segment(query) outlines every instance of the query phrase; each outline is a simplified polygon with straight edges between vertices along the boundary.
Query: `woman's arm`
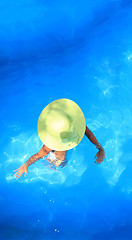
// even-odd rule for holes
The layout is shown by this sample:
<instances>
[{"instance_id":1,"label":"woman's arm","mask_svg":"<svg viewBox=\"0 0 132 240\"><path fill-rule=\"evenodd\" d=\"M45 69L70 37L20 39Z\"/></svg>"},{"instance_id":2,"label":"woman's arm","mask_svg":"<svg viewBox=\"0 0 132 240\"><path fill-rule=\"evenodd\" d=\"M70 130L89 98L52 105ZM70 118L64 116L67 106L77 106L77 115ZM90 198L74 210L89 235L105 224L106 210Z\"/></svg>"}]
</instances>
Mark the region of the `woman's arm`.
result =
<instances>
[{"instance_id":1,"label":"woman's arm","mask_svg":"<svg viewBox=\"0 0 132 240\"><path fill-rule=\"evenodd\" d=\"M32 164L39 160L40 159L44 157L51 151L53 150L51 148L50 150L47 146L43 145L43 146L37 154L35 154L28 159L25 164L26 164L28 168L31 164Z\"/></svg>"},{"instance_id":2,"label":"woman's arm","mask_svg":"<svg viewBox=\"0 0 132 240\"><path fill-rule=\"evenodd\" d=\"M85 134L90 141L95 145L97 146L95 147L99 149L99 151L96 155L95 157L96 159L95 163L97 163L97 164L103 161L105 157L105 152L103 148L94 135L86 125L86 129Z\"/></svg>"},{"instance_id":3,"label":"woman's arm","mask_svg":"<svg viewBox=\"0 0 132 240\"><path fill-rule=\"evenodd\" d=\"M14 175L16 179L18 179L24 172L26 177L26 175L28 170L27 169L30 165L34 163L45 156L51 151L53 150L51 149L50 149L44 145L43 146L37 154L35 154L29 158L26 162L27 163L25 163L17 169L13 171L17 172L14 174Z\"/></svg>"},{"instance_id":4,"label":"woman's arm","mask_svg":"<svg viewBox=\"0 0 132 240\"><path fill-rule=\"evenodd\" d=\"M99 146L99 143L94 135L86 125L86 129L85 134L87 137L94 145Z\"/></svg>"}]
</instances>

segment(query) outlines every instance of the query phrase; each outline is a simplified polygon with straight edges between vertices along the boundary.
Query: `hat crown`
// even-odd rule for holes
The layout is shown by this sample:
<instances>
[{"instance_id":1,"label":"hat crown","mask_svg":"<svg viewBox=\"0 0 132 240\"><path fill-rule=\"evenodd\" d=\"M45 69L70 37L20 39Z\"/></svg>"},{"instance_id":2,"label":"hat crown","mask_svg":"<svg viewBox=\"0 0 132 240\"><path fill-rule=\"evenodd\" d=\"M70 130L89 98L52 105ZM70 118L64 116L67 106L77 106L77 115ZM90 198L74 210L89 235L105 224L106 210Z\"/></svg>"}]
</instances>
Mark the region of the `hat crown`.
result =
<instances>
[{"instance_id":1,"label":"hat crown","mask_svg":"<svg viewBox=\"0 0 132 240\"><path fill-rule=\"evenodd\" d=\"M50 109L47 114L46 117L45 123L47 128L47 131L52 135L58 137L64 138L68 136L70 132L71 128L71 122L69 117L63 110L55 109Z\"/></svg>"}]
</instances>

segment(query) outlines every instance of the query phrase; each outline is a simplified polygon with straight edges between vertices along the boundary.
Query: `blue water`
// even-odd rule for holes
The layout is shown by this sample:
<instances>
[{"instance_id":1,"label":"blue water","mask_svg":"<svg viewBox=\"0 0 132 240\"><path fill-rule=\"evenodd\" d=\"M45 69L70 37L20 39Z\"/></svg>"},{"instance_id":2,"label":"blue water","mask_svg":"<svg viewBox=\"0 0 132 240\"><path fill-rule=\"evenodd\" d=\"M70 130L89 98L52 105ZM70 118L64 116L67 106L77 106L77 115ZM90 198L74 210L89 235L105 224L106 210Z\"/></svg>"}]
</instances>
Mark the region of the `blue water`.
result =
<instances>
[{"instance_id":1,"label":"blue water","mask_svg":"<svg viewBox=\"0 0 132 240\"><path fill-rule=\"evenodd\" d=\"M0 117L1 134L0 148L0 240L8 240L50 240L54 239L65 240L132 240L132 234L132 110L132 0L98 0L94 1L78 0L48 0L11 0L0 0ZM67 155L68 163L66 167L57 171L52 170L44 166L44 161L40 160L29 167L27 177L22 176L19 180L15 180L13 170L22 165L29 157L38 152L42 145L37 133L37 121L42 110L48 103L61 98L68 98L76 102L81 108L84 113L87 125L105 149L106 155L104 162L99 165L94 164L94 157L97 151L96 147L84 136L81 142L75 149L69 150Z\"/></svg>"}]
</instances>

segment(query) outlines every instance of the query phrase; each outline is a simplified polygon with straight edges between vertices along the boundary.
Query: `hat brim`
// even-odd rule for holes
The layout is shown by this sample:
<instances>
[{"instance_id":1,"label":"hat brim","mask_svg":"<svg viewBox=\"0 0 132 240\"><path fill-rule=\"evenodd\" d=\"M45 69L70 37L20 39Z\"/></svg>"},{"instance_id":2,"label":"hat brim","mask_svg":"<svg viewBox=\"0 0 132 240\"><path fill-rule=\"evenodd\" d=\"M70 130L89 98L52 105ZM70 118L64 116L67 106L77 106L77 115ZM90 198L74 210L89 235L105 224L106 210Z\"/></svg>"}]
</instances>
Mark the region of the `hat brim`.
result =
<instances>
[{"instance_id":1,"label":"hat brim","mask_svg":"<svg viewBox=\"0 0 132 240\"><path fill-rule=\"evenodd\" d=\"M74 101L67 99L60 99L52 102L45 107L41 113L38 120L38 134L40 138L44 145L45 145L51 149L59 151L62 151L71 149L77 146L82 139L85 133L86 128L86 124L84 115L80 108ZM67 138L59 137L53 136L52 133L49 132L46 125L45 124L45 120L47 113L52 109L57 109L65 111L66 114L68 115L72 122L72 128Z\"/></svg>"}]
</instances>

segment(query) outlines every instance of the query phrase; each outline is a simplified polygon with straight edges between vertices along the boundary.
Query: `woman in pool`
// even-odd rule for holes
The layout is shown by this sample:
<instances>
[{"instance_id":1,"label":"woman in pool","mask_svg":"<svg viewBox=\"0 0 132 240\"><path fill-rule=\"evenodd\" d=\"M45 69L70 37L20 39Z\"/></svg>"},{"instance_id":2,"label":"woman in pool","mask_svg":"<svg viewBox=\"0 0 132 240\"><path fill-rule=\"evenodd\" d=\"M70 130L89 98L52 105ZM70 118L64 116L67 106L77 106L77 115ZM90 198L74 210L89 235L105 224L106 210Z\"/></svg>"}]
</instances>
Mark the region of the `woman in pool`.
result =
<instances>
[{"instance_id":1,"label":"woman in pool","mask_svg":"<svg viewBox=\"0 0 132 240\"><path fill-rule=\"evenodd\" d=\"M48 155L46 160L52 164L57 167L64 167L66 164L66 159L65 159L67 151L68 150L73 148L79 144L85 134L88 139L94 144L99 151L97 153L95 157L96 160L95 163L99 164L103 161L105 157L105 153L103 147L99 143L94 135L89 129L86 125L84 116L81 110L78 105L74 102L68 99L61 99L54 101L47 105L43 110L39 117L38 124L38 134L41 140L44 144L38 153L30 157L24 164L14 171L17 172L13 175L18 179L24 172L26 177L29 166L47 155Z\"/></svg>"}]
</instances>

